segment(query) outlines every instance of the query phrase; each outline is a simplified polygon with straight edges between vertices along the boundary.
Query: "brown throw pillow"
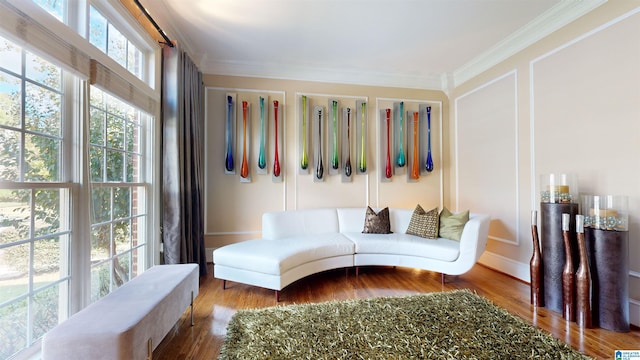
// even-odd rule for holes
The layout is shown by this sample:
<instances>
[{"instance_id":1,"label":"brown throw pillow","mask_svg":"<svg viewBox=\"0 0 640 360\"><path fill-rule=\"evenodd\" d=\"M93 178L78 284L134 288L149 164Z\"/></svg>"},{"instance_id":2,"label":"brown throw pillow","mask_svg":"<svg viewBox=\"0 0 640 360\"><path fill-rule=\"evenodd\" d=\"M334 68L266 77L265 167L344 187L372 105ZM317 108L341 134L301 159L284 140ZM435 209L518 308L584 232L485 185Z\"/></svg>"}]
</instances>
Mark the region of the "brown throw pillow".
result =
<instances>
[{"instance_id":1,"label":"brown throw pillow","mask_svg":"<svg viewBox=\"0 0 640 360\"><path fill-rule=\"evenodd\" d=\"M408 227L406 233L430 239L435 239L438 237L439 227L439 216L437 208L434 208L427 212L418 204L414 210Z\"/></svg>"},{"instance_id":2,"label":"brown throw pillow","mask_svg":"<svg viewBox=\"0 0 640 360\"><path fill-rule=\"evenodd\" d=\"M378 234L387 234L391 233L390 226L389 209L386 207L376 214L372 208L368 206L367 208L364 225L363 233Z\"/></svg>"}]
</instances>

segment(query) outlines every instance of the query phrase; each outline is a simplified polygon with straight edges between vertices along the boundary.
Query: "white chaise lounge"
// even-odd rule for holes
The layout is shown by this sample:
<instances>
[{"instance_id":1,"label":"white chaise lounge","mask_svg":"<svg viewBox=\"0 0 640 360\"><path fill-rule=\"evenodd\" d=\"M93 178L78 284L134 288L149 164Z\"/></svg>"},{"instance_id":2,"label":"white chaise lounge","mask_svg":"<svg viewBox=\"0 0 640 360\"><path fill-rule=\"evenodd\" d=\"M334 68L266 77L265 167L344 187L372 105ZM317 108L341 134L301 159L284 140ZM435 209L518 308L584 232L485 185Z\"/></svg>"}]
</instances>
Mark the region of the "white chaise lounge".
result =
<instances>
[{"instance_id":1,"label":"white chaise lounge","mask_svg":"<svg viewBox=\"0 0 640 360\"><path fill-rule=\"evenodd\" d=\"M191 306L191 320L193 325L193 299L197 296L199 287L199 272L197 264L181 264L177 265L160 265L154 266L96 302L75 314L45 334L42 344L42 360L94 360L98 359L125 360L151 359L153 350L161 341L180 318L187 307Z\"/></svg>"},{"instance_id":2,"label":"white chaise lounge","mask_svg":"<svg viewBox=\"0 0 640 360\"><path fill-rule=\"evenodd\" d=\"M262 218L262 238L245 241L221 247L213 251L214 276L223 280L223 288L228 280L275 290L277 300L279 300L279 291L293 282L309 275L330 269L356 267L375 265L413 267L442 273L443 283L445 274L454 275L463 274L471 269L485 250L490 220L488 215L471 213L459 241L442 238L428 239L406 233L413 211L412 209L390 209L391 234L362 234L366 208L326 208L265 213Z\"/></svg>"}]
</instances>

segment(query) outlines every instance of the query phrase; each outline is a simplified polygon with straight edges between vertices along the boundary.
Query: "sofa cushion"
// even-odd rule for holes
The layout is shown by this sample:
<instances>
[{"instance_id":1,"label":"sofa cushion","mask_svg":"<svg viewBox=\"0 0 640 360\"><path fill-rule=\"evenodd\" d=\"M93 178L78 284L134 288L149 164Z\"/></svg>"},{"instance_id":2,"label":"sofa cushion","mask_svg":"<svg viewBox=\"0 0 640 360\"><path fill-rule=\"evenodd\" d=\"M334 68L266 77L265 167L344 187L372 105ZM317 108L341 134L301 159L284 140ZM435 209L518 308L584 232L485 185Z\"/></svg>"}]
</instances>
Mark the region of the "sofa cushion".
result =
<instances>
[{"instance_id":1,"label":"sofa cushion","mask_svg":"<svg viewBox=\"0 0 640 360\"><path fill-rule=\"evenodd\" d=\"M377 214L371 207L367 207L364 223L363 233L374 234L387 234L391 233L391 229L389 213L389 208L387 207L381 210Z\"/></svg>"},{"instance_id":2,"label":"sofa cushion","mask_svg":"<svg viewBox=\"0 0 640 360\"><path fill-rule=\"evenodd\" d=\"M469 210L455 214L453 214L445 207L442 211L440 215L439 236L445 238L453 240L460 241L465 224L469 221Z\"/></svg>"},{"instance_id":3,"label":"sofa cushion","mask_svg":"<svg viewBox=\"0 0 640 360\"><path fill-rule=\"evenodd\" d=\"M299 265L325 258L348 255L353 255L355 248L355 244L340 233L302 235L294 237L272 240L257 239L239 242L216 249L213 253L213 260L214 264L269 274L279 275Z\"/></svg>"},{"instance_id":4,"label":"sofa cushion","mask_svg":"<svg viewBox=\"0 0 640 360\"><path fill-rule=\"evenodd\" d=\"M292 237L302 235L336 233L340 232L337 213L335 208L323 208L319 209L309 209L290 211L280 211L264 213L262 217L262 239L271 240Z\"/></svg>"},{"instance_id":5,"label":"sofa cushion","mask_svg":"<svg viewBox=\"0 0 640 360\"><path fill-rule=\"evenodd\" d=\"M459 255L459 242L449 239L439 238L432 241L426 241L422 238L417 236L402 233L382 234L365 234L356 232L345 233L343 234L355 243L355 253L386 254L426 257L439 260L448 261L453 261L457 259Z\"/></svg>"},{"instance_id":6,"label":"sofa cushion","mask_svg":"<svg viewBox=\"0 0 640 360\"><path fill-rule=\"evenodd\" d=\"M437 208L434 208L428 212L427 212L418 204L414 210L409 225L405 233L431 239L435 239L438 237L439 227L439 216Z\"/></svg>"}]
</instances>

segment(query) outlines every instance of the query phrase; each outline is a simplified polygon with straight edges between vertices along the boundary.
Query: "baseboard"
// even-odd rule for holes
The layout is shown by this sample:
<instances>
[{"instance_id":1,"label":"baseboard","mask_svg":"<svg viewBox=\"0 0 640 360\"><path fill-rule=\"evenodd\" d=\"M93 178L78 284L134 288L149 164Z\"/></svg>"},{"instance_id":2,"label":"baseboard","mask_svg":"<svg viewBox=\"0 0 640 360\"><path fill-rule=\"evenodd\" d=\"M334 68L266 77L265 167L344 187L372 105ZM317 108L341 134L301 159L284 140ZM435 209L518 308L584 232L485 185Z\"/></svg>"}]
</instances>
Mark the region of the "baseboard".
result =
<instances>
[{"instance_id":1,"label":"baseboard","mask_svg":"<svg viewBox=\"0 0 640 360\"><path fill-rule=\"evenodd\" d=\"M479 258L479 263L488 267L504 273L528 283L530 282L530 275L529 264L525 264L503 256L487 251Z\"/></svg>"}]
</instances>

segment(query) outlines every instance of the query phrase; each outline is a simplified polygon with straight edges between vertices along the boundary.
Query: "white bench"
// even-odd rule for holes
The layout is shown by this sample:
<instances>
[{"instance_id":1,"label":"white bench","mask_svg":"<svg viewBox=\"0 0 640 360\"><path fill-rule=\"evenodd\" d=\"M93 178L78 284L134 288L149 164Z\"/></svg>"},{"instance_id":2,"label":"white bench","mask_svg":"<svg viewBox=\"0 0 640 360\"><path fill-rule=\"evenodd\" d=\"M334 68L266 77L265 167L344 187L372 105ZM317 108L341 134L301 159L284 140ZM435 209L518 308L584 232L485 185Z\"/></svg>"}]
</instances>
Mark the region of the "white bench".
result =
<instances>
[{"instance_id":1,"label":"white bench","mask_svg":"<svg viewBox=\"0 0 640 360\"><path fill-rule=\"evenodd\" d=\"M160 265L154 266L96 302L75 314L44 335L42 346L42 360L99 359L124 359L128 360L151 359L153 350L161 341L180 318L187 307L191 307L191 321L193 326L193 299L197 296L199 287L199 272L197 264L179 264L175 265Z\"/></svg>"}]
</instances>

